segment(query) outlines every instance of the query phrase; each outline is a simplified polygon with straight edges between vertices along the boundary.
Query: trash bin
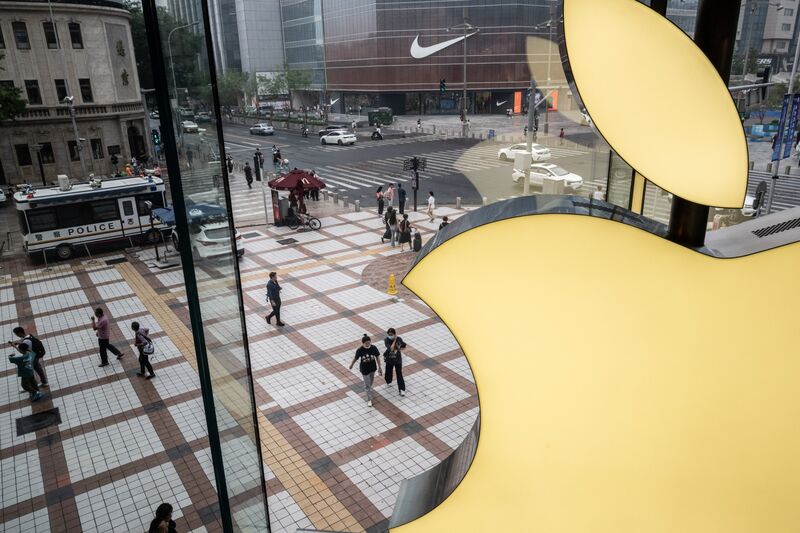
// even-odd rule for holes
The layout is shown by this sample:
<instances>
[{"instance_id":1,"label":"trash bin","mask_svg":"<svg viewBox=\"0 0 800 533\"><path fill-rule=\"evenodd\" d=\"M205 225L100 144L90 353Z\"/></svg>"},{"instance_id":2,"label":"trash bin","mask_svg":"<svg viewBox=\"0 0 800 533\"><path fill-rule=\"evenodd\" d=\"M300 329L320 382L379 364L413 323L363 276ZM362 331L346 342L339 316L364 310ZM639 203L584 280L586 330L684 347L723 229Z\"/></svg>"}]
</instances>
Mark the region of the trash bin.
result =
<instances>
[{"instance_id":1,"label":"trash bin","mask_svg":"<svg viewBox=\"0 0 800 533\"><path fill-rule=\"evenodd\" d=\"M496 130L492 129L489 129L488 132L487 139L490 140L494 140L496 137Z\"/></svg>"},{"instance_id":2,"label":"trash bin","mask_svg":"<svg viewBox=\"0 0 800 533\"><path fill-rule=\"evenodd\" d=\"M421 249L422 245L421 235L419 231L415 231L413 239L413 250L418 253Z\"/></svg>"},{"instance_id":3,"label":"trash bin","mask_svg":"<svg viewBox=\"0 0 800 533\"><path fill-rule=\"evenodd\" d=\"M288 215L289 209L289 202L288 198L280 198L278 202L280 216L281 222L285 221Z\"/></svg>"}]
</instances>

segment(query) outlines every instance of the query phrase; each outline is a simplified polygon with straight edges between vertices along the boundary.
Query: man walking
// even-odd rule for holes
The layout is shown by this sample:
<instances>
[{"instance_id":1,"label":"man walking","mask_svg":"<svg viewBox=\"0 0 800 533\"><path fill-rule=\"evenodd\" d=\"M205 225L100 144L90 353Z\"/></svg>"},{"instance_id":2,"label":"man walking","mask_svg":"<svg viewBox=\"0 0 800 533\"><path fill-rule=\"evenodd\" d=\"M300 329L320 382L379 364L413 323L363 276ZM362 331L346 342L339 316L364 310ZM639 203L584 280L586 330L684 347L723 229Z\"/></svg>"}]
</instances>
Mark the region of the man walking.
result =
<instances>
[{"instance_id":1,"label":"man walking","mask_svg":"<svg viewBox=\"0 0 800 533\"><path fill-rule=\"evenodd\" d=\"M98 307L95 311L95 315L91 317L92 323L92 327L95 332L98 339L99 350L101 359L100 367L109 366L107 351L111 351L119 359L124 356L117 348L110 343L110 326L108 318L105 315L103 309Z\"/></svg>"},{"instance_id":2,"label":"man walking","mask_svg":"<svg viewBox=\"0 0 800 533\"><path fill-rule=\"evenodd\" d=\"M17 356L9 356L9 361L13 364L17 365L17 375L20 379L23 390L29 393L31 402L38 401L42 396L38 389L34 375L33 362L35 358L35 353L28 349L27 343L21 343L16 347L21 355Z\"/></svg>"},{"instance_id":3,"label":"man walking","mask_svg":"<svg viewBox=\"0 0 800 533\"><path fill-rule=\"evenodd\" d=\"M402 188L402 184L398 182L397 186L397 190L399 205L399 212L401 215L404 214L404 208L406 201L407 194L406 190Z\"/></svg>"},{"instance_id":4,"label":"man walking","mask_svg":"<svg viewBox=\"0 0 800 533\"><path fill-rule=\"evenodd\" d=\"M433 222L435 218L434 214L435 204L435 199L433 191L429 191L429 195L427 203L428 205L427 209L427 213L430 222Z\"/></svg>"},{"instance_id":5,"label":"man walking","mask_svg":"<svg viewBox=\"0 0 800 533\"><path fill-rule=\"evenodd\" d=\"M193 156L194 156L193 152L191 148L187 148L186 154L187 162L187 166L190 171L193 167Z\"/></svg>"},{"instance_id":6,"label":"man walking","mask_svg":"<svg viewBox=\"0 0 800 533\"><path fill-rule=\"evenodd\" d=\"M280 314L281 300L280 293L282 289L277 280L277 276L276 272L269 272L269 280L266 287L267 289L267 298L272 308L272 312L264 318L270 324L273 316L276 316L276 325L280 327L285 325L280 318Z\"/></svg>"},{"instance_id":7,"label":"man walking","mask_svg":"<svg viewBox=\"0 0 800 533\"><path fill-rule=\"evenodd\" d=\"M12 332L22 341L12 342L15 346L26 345L26 349L25 352L32 351L35 353L35 358L33 364L33 369L39 377L41 382L39 386L48 387L48 382L41 360L46 353L44 346L38 338L25 332L24 328L20 327L15 327Z\"/></svg>"},{"instance_id":8,"label":"man walking","mask_svg":"<svg viewBox=\"0 0 800 533\"><path fill-rule=\"evenodd\" d=\"M249 162L246 162L244 169L245 178L249 189L252 189L252 184L253 180L252 169L249 164Z\"/></svg>"},{"instance_id":9,"label":"man walking","mask_svg":"<svg viewBox=\"0 0 800 533\"><path fill-rule=\"evenodd\" d=\"M559 138L559 143L560 145L564 145L565 133L563 128L560 129Z\"/></svg>"}]
</instances>

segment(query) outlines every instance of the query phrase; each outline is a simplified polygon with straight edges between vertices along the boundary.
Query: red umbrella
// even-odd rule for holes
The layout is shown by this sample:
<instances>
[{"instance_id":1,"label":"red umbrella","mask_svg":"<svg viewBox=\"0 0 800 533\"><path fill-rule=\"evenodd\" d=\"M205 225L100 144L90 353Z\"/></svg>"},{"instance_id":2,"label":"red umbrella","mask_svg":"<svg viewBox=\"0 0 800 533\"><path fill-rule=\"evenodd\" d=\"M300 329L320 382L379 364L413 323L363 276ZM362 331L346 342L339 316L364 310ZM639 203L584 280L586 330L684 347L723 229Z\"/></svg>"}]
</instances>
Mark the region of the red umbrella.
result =
<instances>
[{"instance_id":1,"label":"red umbrella","mask_svg":"<svg viewBox=\"0 0 800 533\"><path fill-rule=\"evenodd\" d=\"M297 189L299 183L304 190L317 189L321 189L327 186L311 172L295 169L287 174L276 178L268 182L269 187L278 190L292 190Z\"/></svg>"}]
</instances>

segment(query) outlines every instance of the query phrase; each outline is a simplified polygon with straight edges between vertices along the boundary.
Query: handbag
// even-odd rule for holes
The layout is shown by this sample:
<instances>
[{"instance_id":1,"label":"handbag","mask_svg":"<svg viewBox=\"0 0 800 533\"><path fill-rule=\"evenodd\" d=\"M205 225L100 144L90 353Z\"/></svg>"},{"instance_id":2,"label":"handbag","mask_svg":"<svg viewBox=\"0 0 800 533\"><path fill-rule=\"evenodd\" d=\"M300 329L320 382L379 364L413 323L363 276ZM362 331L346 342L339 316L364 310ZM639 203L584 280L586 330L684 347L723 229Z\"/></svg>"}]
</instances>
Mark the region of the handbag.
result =
<instances>
[{"instance_id":1,"label":"handbag","mask_svg":"<svg viewBox=\"0 0 800 533\"><path fill-rule=\"evenodd\" d=\"M152 355L154 352L154 345L152 341L149 337L142 335L142 337L148 342L142 346L142 353L145 355Z\"/></svg>"}]
</instances>

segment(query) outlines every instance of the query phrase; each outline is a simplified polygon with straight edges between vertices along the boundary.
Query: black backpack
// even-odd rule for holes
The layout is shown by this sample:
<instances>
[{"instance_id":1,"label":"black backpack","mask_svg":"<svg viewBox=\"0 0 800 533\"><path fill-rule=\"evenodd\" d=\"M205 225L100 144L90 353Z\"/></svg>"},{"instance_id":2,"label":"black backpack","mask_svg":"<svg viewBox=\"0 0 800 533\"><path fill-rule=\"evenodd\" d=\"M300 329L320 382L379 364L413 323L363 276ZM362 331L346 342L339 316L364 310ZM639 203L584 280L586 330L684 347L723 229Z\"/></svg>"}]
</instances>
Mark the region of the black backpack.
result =
<instances>
[{"instance_id":1,"label":"black backpack","mask_svg":"<svg viewBox=\"0 0 800 533\"><path fill-rule=\"evenodd\" d=\"M43 343L37 338L32 335L27 335L26 339L31 341L32 346L32 350L33 350L37 357L43 357L46 353Z\"/></svg>"}]
</instances>

